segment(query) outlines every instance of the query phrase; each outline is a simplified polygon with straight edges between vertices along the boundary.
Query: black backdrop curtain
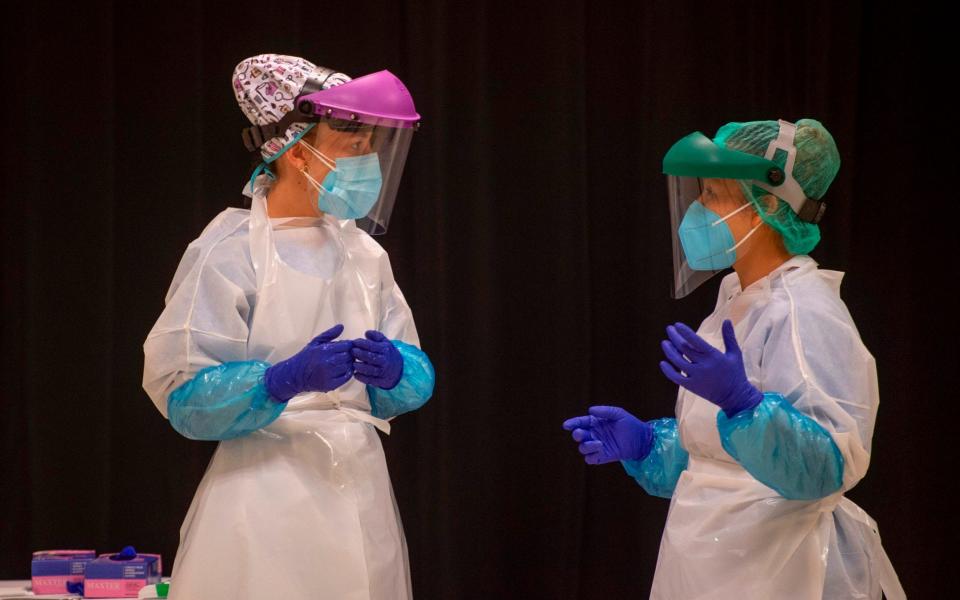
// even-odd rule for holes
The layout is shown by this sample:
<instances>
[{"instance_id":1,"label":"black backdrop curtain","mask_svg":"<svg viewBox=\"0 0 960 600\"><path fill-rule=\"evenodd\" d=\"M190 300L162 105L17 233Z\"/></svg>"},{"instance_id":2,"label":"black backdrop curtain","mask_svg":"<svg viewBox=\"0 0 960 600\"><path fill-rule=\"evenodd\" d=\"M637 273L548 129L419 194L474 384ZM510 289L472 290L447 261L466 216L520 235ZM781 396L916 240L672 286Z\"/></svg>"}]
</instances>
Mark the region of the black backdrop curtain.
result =
<instances>
[{"instance_id":1,"label":"black backdrop curtain","mask_svg":"<svg viewBox=\"0 0 960 600\"><path fill-rule=\"evenodd\" d=\"M31 550L66 547L160 551L171 566L180 524L214 446L183 439L166 424L140 387L143 339L162 309L163 298L185 245L225 206L238 205L250 162L238 139L244 120L233 99L229 76L239 59L263 52L296 54L356 76L387 67L407 83L425 120L412 148L389 235L382 239L438 374L436 395L423 410L396 420L385 448L410 547L415 593L419 598L629 598L648 594L668 502L648 496L617 466L586 468L559 423L595 403L621 404L645 419L672 415L676 391L657 368L664 325L679 320L695 325L713 309L717 279L683 301L670 300L670 227L660 160L672 142L695 129L710 134L730 120L818 118L832 131L844 158L814 256L824 267L848 271L842 293L880 370L881 401L869 476L848 495L876 518L891 557L911 597L934 597L947 572L948 458L956 393L945 379L957 356L944 330L958 302L944 292L957 242L929 234L938 199L953 192L951 177L931 178L927 148L949 129L950 116L930 105L950 84L952 65L932 79L922 69L947 58L930 48L937 14L917 4L883 7L866 3L522 2L255 2L63 3L48 0L14 5L3 20L2 332L0 578L26 578Z\"/></svg>"}]
</instances>

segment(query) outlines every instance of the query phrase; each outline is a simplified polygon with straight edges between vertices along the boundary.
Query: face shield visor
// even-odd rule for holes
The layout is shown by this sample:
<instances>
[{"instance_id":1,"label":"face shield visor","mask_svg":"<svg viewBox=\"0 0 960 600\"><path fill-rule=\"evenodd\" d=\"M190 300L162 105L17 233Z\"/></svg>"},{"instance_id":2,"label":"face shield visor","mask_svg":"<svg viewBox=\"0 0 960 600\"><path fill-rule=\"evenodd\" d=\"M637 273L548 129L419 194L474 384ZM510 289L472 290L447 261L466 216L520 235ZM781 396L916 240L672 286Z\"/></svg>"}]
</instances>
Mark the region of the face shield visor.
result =
<instances>
[{"instance_id":1,"label":"face shield visor","mask_svg":"<svg viewBox=\"0 0 960 600\"><path fill-rule=\"evenodd\" d=\"M684 297L715 275L732 266L736 259L737 248L755 232L755 228L737 242L726 222L736 214L745 210L753 210L752 205L743 194L741 184L761 180L776 186L784 181L784 173L776 164L762 157L722 148L698 131L678 141L664 156L663 171L667 176L668 196L672 230L674 276L671 294L675 299Z\"/></svg>"},{"instance_id":2,"label":"face shield visor","mask_svg":"<svg viewBox=\"0 0 960 600\"><path fill-rule=\"evenodd\" d=\"M358 227L372 234L384 234L387 230L413 134L419 127L420 116L416 113L412 98L400 80L387 71L380 71L328 89L302 95L296 99L294 108L279 123L244 129L243 136L245 145L252 150L259 148L258 141L267 140L296 122L314 123L316 131L303 136L299 141L312 157L303 173L318 194L318 209L342 219L355 219Z\"/></svg>"},{"instance_id":3,"label":"face shield visor","mask_svg":"<svg viewBox=\"0 0 960 600\"><path fill-rule=\"evenodd\" d=\"M328 119L317 124L314 133L306 135L300 142L311 156L303 174L318 193L318 209L341 219L355 219L359 227L372 234L386 233L414 129L375 125L336 119Z\"/></svg>"},{"instance_id":4,"label":"face shield visor","mask_svg":"<svg viewBox=\"0 0 960 600\"><path fill-rule=\"evenodd\" d=\"M683 298L714 275L730 267L736 262L738 249L760 228L758 224L737 241L727 221L736 215L755 208L743 195L739 182L731 179L722 179L668 176L668 188L670 192L670 208L673 231L674 285L672 292L673 298Z\"/></svg>"}]
</instances>

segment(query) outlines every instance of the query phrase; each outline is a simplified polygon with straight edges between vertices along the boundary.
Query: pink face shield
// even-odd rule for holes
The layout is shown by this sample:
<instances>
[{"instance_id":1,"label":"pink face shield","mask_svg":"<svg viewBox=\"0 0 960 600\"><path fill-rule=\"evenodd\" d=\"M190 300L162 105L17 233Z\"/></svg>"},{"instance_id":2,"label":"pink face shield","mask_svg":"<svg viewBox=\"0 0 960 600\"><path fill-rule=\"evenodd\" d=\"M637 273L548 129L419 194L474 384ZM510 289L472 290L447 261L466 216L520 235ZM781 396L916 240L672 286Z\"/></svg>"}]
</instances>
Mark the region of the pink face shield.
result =
<instances>
[{"instance_id":1,"label":"pink face shield","mask_svg":"<svg viewBox=\"0 0 960 600\"><path fill-rule=\"evenodd\" d=\"M420 116L416 111L412 97L402 82L389 71L385 70L364 76L328 89L303 93L295 99L293 108L279 122L245 128L242 133L244 144L250 152L257 151L266 141L282 135L293 123L314 123L323 130L319 134L325 147L337 150L323 150L335 162L337 158L364 156L378 161L382 182L378 198L367 215L357 220L357 226L372 234L386 233L413 134L419 128Z\"/></svg>"}]
</instances>

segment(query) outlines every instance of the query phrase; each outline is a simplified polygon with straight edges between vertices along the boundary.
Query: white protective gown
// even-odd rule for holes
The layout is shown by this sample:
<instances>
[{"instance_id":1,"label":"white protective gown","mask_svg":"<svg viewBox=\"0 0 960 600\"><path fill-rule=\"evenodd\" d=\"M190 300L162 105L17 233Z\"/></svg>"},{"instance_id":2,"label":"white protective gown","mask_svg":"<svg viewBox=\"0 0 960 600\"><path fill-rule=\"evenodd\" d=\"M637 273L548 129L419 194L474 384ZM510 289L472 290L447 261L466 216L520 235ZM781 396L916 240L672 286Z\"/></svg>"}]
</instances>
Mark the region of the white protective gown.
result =
<instances>
[{"instance_id":1,"label":"white protective gown","mask_svg":"<svg viewBox=\"0 0 960 600\"><path fill-rule=\"evenodd\" d=\"M372 416L365 384L353 380L331 393L303 393L291 399L283 413L268 426L243 437L220 442L182 526L180 546L174 564L170 597L174 600L246 599L405 600L411 597L407 550L377 429L388 431L390 425ZM339 221L328 215L318 219L267 219L265 187L257 186L250 211L230 208L216 217L186 251L167 296L165 309L145 343L144 387L165 417L169 393L204 368L230 361L262 360L272 364L293 355L315 336L339 322L345 327L341 340L362 337L366 330L378 329L389 338L420 346L411 311L394 279L386 252L351 221Z\"/></svg>"},{"instance_id":2,"label":"white protective gown","mask_svg":"<svg viewBox=\"0 0 960 600\"><path fill-rule=\"evenodd\" d=\"M875 361L863 344L839 292L842 273L820 270L811 258L799 255L742 292L735 272L723 278L715 311L702 324L697 333L716 348L724 348L720 325L731 318L742 350L748 380L763 392L778 392L799 411L820 423L832 436L844 459L843 486L839 492L817 501L787 500L754 478L722 448L717 423L719 407L681 388L676 409L681 440L690 458L676 485L661 543L651 598L659 600L759 600L880 599L881 585L889 599L906 598L881 544L874 520L841 494L862 479L868 469L873 429L879 401Z\"/></svg>"}]
</instances>

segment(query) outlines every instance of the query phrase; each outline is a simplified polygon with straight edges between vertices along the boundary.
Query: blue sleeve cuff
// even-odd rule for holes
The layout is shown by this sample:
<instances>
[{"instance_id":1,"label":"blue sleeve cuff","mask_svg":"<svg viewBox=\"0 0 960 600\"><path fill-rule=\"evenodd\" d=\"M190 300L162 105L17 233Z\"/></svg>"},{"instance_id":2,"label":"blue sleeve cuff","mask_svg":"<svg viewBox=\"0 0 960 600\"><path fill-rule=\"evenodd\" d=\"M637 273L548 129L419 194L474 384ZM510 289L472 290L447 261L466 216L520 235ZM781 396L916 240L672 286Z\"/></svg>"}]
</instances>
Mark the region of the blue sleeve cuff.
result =
<instances>
[{"instance_id":1,"label":"blue sleeve cuff","mask_svg":"<svg viewBox=\"0 0 960 600\"><path fill-rule=\"evenodd\" d=\"M676 419L666 418L649 422L654 430L654 439L651 451L642 461L621 461L625 469L644 489L648 494L664 498L671 498L681 473L687 466L688 454L681 444Z\"/></svg>"},{"instance_id":2,"label":"blue sleeve cuff","mask_svg":"<svg viewBox=\"0 0 960 600\"><path fill-rule=\"evenodd\" d=\"M415 346L393 339L392 344L398 349L403 359L403 372L398 384L388 391L373 386L367 385L373 417L386 419L419 409L429 400L432 395L435 383L435 372L433 366L425 352Z\"/></svg>"},{"instance_id":3,"label":"blue sleeve cuff","mask_svg":"<svg viewBox=\"0 0 960 600\"><path fill-rule=\"evenodd\" d=\"M842 487L844 460L830 433L812 418L800 412L779 393L764 393L763 401L752 410L744 410L729 419L723 411L718 412L717 423L723 448L755 478L785 498L793 500L812 500L830 496Z\"/></svg>"},{"instance_id":4,"label":"blue sleeve cuff","mask_svg":"<svg viewBox=\"0 0 960 600\"><path fill-rule=\"evenodd\" d=\"M239 437L271 424L282 412L287 404L271 398L263 382L263 376L270 364L260 361L227 362L201 370L196 376L171 392L168 399L168 417L173 428L187 438L199 440L225 440Z\"/></svg>"}]
</instances>

